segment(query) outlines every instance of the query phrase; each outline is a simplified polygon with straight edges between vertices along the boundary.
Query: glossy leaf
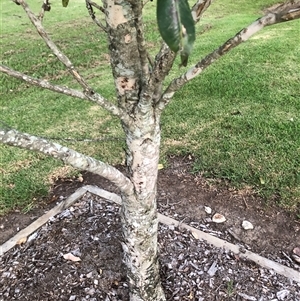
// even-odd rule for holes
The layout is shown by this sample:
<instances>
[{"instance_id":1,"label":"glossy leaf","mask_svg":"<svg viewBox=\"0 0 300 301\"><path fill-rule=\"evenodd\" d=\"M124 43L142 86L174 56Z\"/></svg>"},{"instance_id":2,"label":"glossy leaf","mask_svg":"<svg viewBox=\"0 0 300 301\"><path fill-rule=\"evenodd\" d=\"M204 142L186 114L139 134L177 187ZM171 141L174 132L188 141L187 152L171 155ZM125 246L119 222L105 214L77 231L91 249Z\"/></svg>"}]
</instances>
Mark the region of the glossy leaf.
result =
<instances>
[{"instance_id":1,"label":"glossy leaf","mask_svg":"<svg viewBox=\"0 0 300 301\"><path fill-rule=\"evenodd\" d=\"M62 0L62 3L63 7L67 7L68 6L69 0Z\"/></svg>"},{"instance_id":2,"label":"glossy leaf","mask_svg":"<svg viewBox=\"0 0 300 301\"><path fill-rule=\"evenodd\" d=\"M187 65L188 58L191 52L193 44L195 40L195 28L194 23L189 5L187 0L157 0L157 17L158 27L161 35L163 39L172 51L176 52L180 51L181 59L181 64L185 66Z\"/></svg>"}]
</instances>

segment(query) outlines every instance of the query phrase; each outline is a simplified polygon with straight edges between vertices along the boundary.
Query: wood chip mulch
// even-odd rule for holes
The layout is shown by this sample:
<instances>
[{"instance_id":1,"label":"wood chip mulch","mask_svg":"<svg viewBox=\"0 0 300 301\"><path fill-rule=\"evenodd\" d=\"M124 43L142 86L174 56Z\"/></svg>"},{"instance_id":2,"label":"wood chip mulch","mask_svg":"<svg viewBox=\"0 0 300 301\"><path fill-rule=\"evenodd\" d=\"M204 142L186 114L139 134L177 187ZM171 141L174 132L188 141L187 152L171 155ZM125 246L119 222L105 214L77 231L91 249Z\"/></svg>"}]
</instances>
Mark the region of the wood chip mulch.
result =
<instances>
[{"instance_id":1,"label":"wood chip mulch","mask_svg":"<svg viewBox=\"0 0 300 301\"><path fill-rule=\"evenodd\" d=\"M0 301L21 300L52 301L56 300L83 301L127 301L129 297L124 267L122 261L121 236L121 228L119 214L119 207L91 194L86 194L81 200L52 219L29 238L25 244L17 246L0 258ZM159 241L161 273L162 282L168 300L207 301L245 300L256 301L279 300L300 301L300 283L292 281L271 271L260 267L253 263L245 261L230 252L212 247L203 241L195 239L191 233L184 229L161 225L159 229ZM68 252L82 260L74 262L63 257ZM288 261L284 262L281 258L281 263L291 265ZM212 235L219 235L212 231Z\"/></svg>"}]
</instances>

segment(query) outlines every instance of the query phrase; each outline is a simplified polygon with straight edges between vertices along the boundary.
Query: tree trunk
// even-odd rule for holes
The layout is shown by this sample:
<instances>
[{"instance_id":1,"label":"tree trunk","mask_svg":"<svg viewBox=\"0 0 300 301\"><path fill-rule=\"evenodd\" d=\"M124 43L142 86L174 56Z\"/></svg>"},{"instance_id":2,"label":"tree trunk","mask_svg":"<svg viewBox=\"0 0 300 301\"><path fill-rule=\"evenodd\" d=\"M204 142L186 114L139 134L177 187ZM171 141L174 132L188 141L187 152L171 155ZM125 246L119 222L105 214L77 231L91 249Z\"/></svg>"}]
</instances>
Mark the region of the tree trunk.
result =
<instances>
[{"instance_id":1,"label":"tree trunk","mask_svg":"<svg viewBox=\"0 0 300 301\"><path fill-rule=\"evenodd\" d=\"M159 119L152 116L148 116L144 120L140 120L133 126L129 129L124 127L127 135L127 144L128 148L127 159L127 165L130 178L134 186L134 190L132 195L123 195L121 216L124 240L123 245L124 255L130 289L130 301L162 301L166 300L160 283L158 259L157 233L158 225L156 202L156 188L158 168L160 137Z\"/></svg>"},{"instance_id":2,"label":"tree trunk","mask_svg":"<svg viewBox=\"0 0 300 301\"><path fill-rule=\"evenodd\" d=\"M134 187L131 194L122 194L122 205L121 216L123 231L123 240L124 260L127 268L127 272L130 289L130 301L166 301L165 296L160 283L157 246L157 237L158 223L156 207L156 187L158 167L160 140L160 113L156 113L153 105L154 91L158 88L149 84L149 69L143 34L142 15L142 1L121 0L123 1L105 0L106 17L107 31L109 43L111 66L115 83L119 108L124 111L128 118L122 121L122 125L126 135L128 175Z\"/></svg>"}]
</instances>

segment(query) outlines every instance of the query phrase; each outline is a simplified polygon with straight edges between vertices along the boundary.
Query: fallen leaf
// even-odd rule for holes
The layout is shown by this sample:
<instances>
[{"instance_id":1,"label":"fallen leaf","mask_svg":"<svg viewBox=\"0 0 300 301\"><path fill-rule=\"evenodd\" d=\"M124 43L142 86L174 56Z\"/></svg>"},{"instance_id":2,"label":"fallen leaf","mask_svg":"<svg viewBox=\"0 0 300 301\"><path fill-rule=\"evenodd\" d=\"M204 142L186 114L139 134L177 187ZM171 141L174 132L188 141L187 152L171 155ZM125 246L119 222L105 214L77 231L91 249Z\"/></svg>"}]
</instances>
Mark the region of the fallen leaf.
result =
<instances>
[{"instance_id":1,"label":"fallen leaf","mask_svg":"<svg viewBox=\"0 0 300 301\"><path fill-rule=\"evenodd\" d=\"M81 260L79 257L75 256L71 253L68 253L63 255L64 259L73 261L74 262L82 261Z\"/></svg>"},{"instance_id":2,"label":"fallen leaf","mask_svg":"<svg viewBox=\"0 0 300 301\"><path fill-rule=\"evenodd\" d=\"M158 164L158 170L160 170L164 168L163 164Z\"/></svg>"}]
</instances>

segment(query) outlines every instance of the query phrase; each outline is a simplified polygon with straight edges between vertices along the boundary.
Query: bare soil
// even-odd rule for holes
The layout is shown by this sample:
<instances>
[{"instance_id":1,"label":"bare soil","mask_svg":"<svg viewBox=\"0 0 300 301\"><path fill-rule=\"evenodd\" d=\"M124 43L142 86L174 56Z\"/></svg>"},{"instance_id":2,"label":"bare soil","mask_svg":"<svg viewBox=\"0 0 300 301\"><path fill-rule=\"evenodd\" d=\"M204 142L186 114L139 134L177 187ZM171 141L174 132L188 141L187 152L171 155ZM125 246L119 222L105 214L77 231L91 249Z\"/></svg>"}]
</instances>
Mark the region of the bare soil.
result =
<instances>
[{"instance_id":1,"label":"bare soil","mask_svg":"<svg viewBox=\"0 0 300 301\"><path fill-rule=\"evenodd\" d=\"M13 249L0 258L0 301L13 300L105 300L128 300L128 291L122 258L121 241L121 228L118 212L118 206L107 202L101 198L86 194L80 201L50 221L37 232L34 239ZM300 224L295 215L277 207L268 206L249 189L238 190L228 187L223 183L208 180L189 172L192 162L191 157L179 158L170 158L169 167L159 171L158 190L158 206L159 212L246 248L263 256L291 267L300 272L300 265L292 259L293 249L300 246ZM285 300L300 301L300 284L262 268L251 262L247 262L228 252L213 247L202 241L197 240L186 230L164 226L160 226L159 237L161 277L168 300L193 300L197 301L216 300ZM83 173L83 183L75 179L61 179L55 184L49 197L38 207L26 214L14 212L0 218L0 244L1 244L52 207L59 201L67 197L80 187L87 184L94 185L113 192L117 192L116 188L103 178L87 173ZM226 222L219 224L212 223L211 218L216 211L226 216ZM70 252L81 259L78 263L64 259L63 255ZM241 227L242 220L248 220L254 225L254 229L246 231ZM212 214L206 214L204 206L212 207Z\"/></svg>"}]
</instances>

